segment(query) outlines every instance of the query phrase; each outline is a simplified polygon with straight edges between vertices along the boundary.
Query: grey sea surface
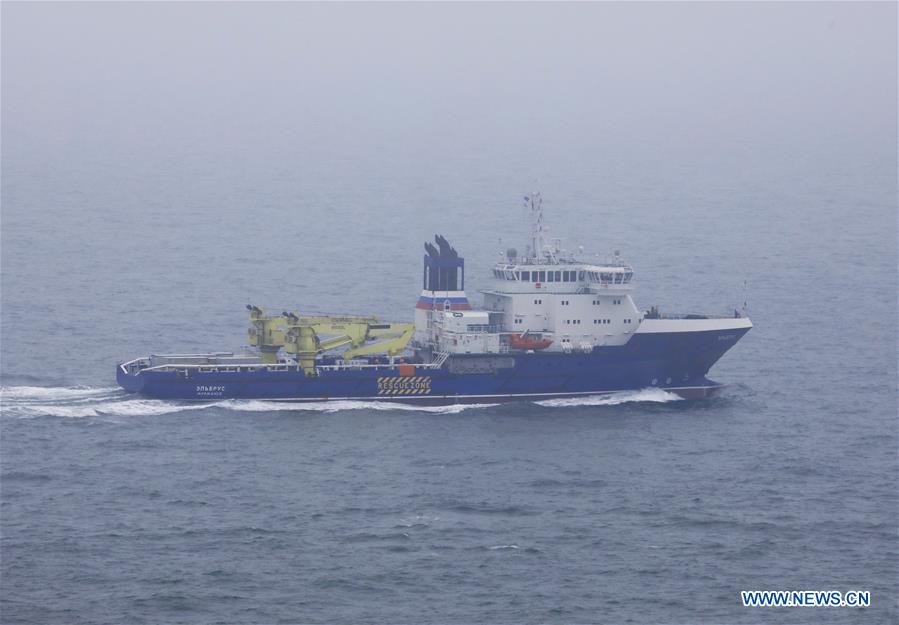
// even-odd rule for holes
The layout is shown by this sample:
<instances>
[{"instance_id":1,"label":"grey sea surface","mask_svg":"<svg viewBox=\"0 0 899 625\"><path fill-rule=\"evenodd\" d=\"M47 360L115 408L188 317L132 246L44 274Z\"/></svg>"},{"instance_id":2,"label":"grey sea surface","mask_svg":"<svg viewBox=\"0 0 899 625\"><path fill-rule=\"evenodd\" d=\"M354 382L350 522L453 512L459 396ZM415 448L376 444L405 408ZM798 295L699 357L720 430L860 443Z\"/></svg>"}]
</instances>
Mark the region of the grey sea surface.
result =
<instances>
[{"instance_id":1,"label":"grey sea surface","mask_svg":"<svg viewBox=\"0 0 899 625\"><path fill-rule=\"evenodd\" d=\"M896 623L897 608L897 205L895 5L579 5L360 6L222 4L155 7L143 4L3 6L2 315L0 450L0 619L4 623L547 622ZM164 402L129 396L115 387L115 363L145 354L242 348L248 302L276 311L368 313L410 321L421 282L422 241L442 232L466 259L467 292L477 302L500 250L523 246L527 228L520 195L542 189L549 231L586 259L618 251L635 266L635 301L668 312L726 312L746 306L755 326L710 372L728 388L714 400L684 401L657 389L571 400L425 408L347 401L306 405L256 401ZM740 590L870 590L870 608L743 608Z\"/></svg>"}]
</instances>

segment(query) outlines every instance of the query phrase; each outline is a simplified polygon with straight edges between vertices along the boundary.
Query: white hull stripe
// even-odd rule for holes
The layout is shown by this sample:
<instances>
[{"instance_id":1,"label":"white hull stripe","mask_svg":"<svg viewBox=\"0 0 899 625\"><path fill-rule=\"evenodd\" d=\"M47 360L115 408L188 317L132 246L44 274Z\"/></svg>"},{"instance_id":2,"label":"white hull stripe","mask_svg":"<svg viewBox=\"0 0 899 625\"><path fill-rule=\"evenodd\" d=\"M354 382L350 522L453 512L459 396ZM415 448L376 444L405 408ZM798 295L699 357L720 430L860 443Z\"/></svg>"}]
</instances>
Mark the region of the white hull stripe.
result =
<instances>
[{"instance_id":1,"label":"white hull stripe","mask_svg":"<svg viewBox=\"0 0 899 625\"><path fill-rule=\"evenodd\" d=\"M717 385L678 387L646 387L639 389L624 389L608 391L595 391L544 393L501 394L467 395L424 395L420 396L404 395L388 396L384 395L368 396L338 396L279 398L234 398L239 399L258 400L280 402L307 402L340 401L350 400L355 401L372 401L397 400L401 401L414 400L423 400L430 401L439 400L452 401L468 399L490 399L535 398L539 397L552 398L583 396L608 395L618 393L657 389L665 391L679 391L700 390L705 391L720 390L725 385L719 384ZM200 398L205 402L210 398Z\"/></svg>"},{"instance_id":2,"label":"white hull stripe","mask_svg":"<svg viewBox=\"0 0 899 625\"><path fill-rule=\"evenodd\" d=\"M745 317L734 318L686 319L643 319L633 334L670 333L684 333L718 331L749 329L753 327L751 321Z\"/></svg>"}]
</instances>

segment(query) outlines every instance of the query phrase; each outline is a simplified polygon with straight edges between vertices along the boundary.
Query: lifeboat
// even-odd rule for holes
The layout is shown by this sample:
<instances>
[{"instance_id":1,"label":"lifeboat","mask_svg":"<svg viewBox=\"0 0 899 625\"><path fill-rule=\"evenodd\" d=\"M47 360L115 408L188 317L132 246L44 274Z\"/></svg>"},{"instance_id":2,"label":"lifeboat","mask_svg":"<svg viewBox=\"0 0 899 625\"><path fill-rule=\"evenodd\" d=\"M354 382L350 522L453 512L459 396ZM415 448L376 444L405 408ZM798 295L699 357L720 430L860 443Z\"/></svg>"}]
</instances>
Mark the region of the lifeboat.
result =
<instances>
[{"instance_id":1,"label":"lifeboat","mask_svg":"<svg viewBox=\"0 0 899 625\"><path fill-rule=\"evenodd\" d=\"M551 345L553 341L547 338L539 338L532 336L527 332L520 335L514 334L510 335L510 346L512 349L535 350L545 349Z\"/></svg>"}]
</instances>

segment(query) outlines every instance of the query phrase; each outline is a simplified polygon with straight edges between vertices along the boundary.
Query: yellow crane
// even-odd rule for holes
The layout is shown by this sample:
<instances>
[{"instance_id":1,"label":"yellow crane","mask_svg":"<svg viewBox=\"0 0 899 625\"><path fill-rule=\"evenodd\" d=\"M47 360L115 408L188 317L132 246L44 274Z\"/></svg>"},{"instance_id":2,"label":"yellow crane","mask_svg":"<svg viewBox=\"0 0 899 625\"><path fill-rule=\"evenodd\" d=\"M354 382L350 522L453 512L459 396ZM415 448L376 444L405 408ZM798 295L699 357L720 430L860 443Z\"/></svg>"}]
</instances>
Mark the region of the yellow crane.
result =
<instances>
[{"instance_id":1,"label":"yellow crane","mask_svg":"<svg viewBox=\"0 0 899 625\"><path fill-rule=\"evenodd\" d=\"M315 357L320 353L346 346L350 347L337 355L345 360L360 356L374 354L385 354L392 357L404 350L413 336L415 324L380 322L376 316L301 316L294 313L285 312L276 316L266 316L261 308L248 304L251 326L248 331L249 344L258 348L265 363L277 363L279 349L295 356L299 365L309 374L314 372Z\"/></svg>"}]
</instances>

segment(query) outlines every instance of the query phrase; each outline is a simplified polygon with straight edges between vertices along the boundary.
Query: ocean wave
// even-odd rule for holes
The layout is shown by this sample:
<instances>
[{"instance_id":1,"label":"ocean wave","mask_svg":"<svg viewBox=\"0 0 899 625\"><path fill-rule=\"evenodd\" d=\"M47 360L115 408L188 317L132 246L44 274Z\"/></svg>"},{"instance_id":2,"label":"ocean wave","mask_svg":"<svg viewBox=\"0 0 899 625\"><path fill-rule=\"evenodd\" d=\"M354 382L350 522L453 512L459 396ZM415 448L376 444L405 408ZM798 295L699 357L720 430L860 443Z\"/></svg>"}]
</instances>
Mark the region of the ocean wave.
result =
<instances>
[{"instance_id":1,"label":"ocean wave","mask_svg":"<svg viewBox=\"0 0 899 625\"><path fill-rule=\"evenodd\" d=\"M100 388L85 386L52 387L30 386L2 386L0 390L0 401L12 400L17 401L52 401L95 398L99 396L105 396L123 392L119 387L104 387Z\"/></svg>"},{"instance_id":2,"label":"ocean wave","mask_svg":"<svg viewBox=\"0 0 899 625\"><path fill-rule=\"evenodd\" d=\"M608 406L639 402L664 403L683 400L680 396L659 388L647 388L635 391L624 391L602 394L577 397L544 400L533 402L538 405L546 407L593 406Z\"/></svg>"},{"instance_id":3,"label":"ocean wave","mask_svg":"<svg viewBox=\"0 0 899 625\"><path fill-rule=\"evenodd\" d=\"M4 405L3 411L6 415L19 418L52 417L77 418L129 416L154 416L212 407L217 404L180 404L164 401L140 399L104 401L85 404L81 403L71 405L56 403L34 403L14 405Z\"/></svg>"}]
</instances>

